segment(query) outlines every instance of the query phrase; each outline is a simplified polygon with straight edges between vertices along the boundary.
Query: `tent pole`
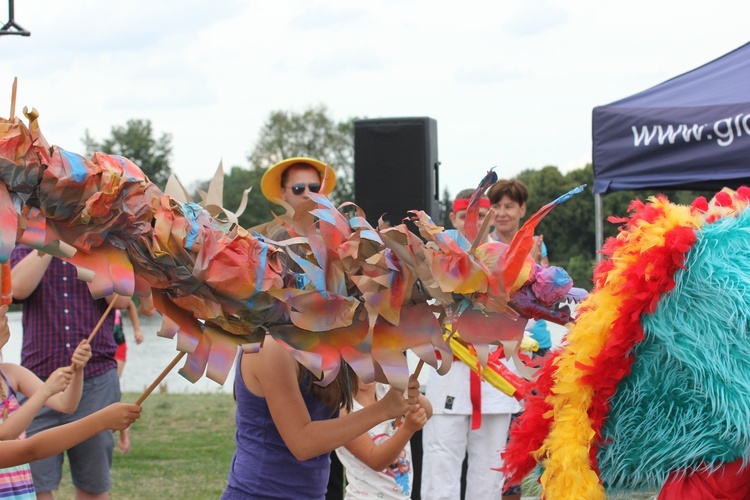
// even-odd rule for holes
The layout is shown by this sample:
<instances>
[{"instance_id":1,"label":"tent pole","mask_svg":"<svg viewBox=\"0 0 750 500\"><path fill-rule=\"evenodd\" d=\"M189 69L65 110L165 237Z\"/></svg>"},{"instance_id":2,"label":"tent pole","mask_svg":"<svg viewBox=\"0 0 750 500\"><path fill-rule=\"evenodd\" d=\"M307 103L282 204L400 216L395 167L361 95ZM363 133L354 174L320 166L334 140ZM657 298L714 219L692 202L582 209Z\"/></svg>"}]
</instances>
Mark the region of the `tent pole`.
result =
<instances>
[{"instance_id":1,"label":"tent pole","mask_svg":"<svg viewBox=\"0 0 750 500\"><path fill-rule=\"evenodd\" d=\"M596 255L596 263L598 264L602 259L602 255L600 251L603 245L603 232L602 209L601 193L594 193L595 209L595 233Z\"/></svg>"}]
</instances>

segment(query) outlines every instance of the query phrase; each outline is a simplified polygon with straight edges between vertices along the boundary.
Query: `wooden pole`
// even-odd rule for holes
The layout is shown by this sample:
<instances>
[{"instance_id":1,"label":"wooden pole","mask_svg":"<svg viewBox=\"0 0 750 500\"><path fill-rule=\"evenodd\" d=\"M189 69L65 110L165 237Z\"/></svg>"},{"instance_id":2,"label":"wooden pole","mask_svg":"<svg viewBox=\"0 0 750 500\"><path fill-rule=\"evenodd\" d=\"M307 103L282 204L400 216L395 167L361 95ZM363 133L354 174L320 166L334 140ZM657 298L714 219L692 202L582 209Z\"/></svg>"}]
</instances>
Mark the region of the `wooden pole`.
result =
<instances>
[{"instance_id":1,"label":"wooden pole","mask_svg":"<svg viewBox=\"0 0 750 500\"><path fill-rule=\"evenodd\" d=\"M90 344L94 337L102 325L106 318L113 308L118 297L118 295L114 293L112 300L109 304L107 308L97 324L90 334L86 342Z\"/></svg>"},{"instance_id":2,"label":"wooden pole","mask_svg":"<svg viewBox=\"0 0 750 500\"><path fill-rule=\"evenodd\" d=\"M424 365L424 360L420 359L413 375L415 376L413 377L418 377Z\"/></svg>"},{"instance_id":3,"label":"wooden pole","mask_svg":"<svg viewBox=\"0 0 750 500\"><path fill-rule=\"evenodd\" d=\"M143 402L160 383L166 376L182 358L186 353L181 350L169 364L152 383L137 400L134 404L141 405Z\"/></svg>"},{"instance_id":4,"label":"wooden pole","mask_svg":"<svg viewBox=\"0 0 750 500\"><path fill-rule=\"evenodd\" d=\"M424 364L424 360L420 359L417 366L413 374L414 378L418 377L421 371ZM400 424L402 420L402 416L398 416L400 417L397 417L394 423L394 427L398 427Z\"/></svg>"},{"instance_id":5,"label":"wooden pole","mask_svg":"<svg viewBox=\"0 0 750 500\"><path fill-rule=\"evenodd\" d=\"M118 297L118 295L114 293L112 300L96 325L90 334L86 341L86 343L90 344L96 334L104 322L106 318L113 308ZM75 368L74 363L71 363L71 367Z\"/></svg>"},{"instance_id":6,"label":"wooden pole","mask_svg":"<svg viewBox=\"0 0 750 500\"><path fill-rule=\"evenodd\" d=\"M17 82L18 78L14 77L12 88L11 105L10 110L9 121L13 121L15 117L15 109L17 89Z\"/></svg>"}]
</instances>

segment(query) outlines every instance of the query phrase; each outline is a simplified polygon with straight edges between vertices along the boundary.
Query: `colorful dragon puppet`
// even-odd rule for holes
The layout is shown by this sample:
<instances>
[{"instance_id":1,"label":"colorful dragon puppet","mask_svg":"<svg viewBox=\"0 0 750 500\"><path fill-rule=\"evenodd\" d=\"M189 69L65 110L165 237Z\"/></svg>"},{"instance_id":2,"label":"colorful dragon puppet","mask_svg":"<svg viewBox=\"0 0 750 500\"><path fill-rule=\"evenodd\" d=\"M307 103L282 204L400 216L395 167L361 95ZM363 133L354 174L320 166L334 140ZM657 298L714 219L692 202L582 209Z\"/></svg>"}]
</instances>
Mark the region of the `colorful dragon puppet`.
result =
<instances>
[{"instance_id":1,"label":"colorful dragon puppet","mask_svg":"<svg viewBox=\"0 0 750 500\"><path fill-rule=\"evenodd\" d=\"M151 183L137 166L124 157L96 153L90 160L48 143L40 132L37 112L24 110L29 122L28 128L18 119L0 121L0 261L5 261L17 241L75 263L97 298L113 293L128 296L150 297L164 318L160 335L178 339L177 349L190 354L180 373L193 382L204 374L223 384L239 344L245 349L258 349L266 333L272 334L292 350L293 356L327 382L336 374L342 357L365 379L383 378L399 388L407 384L408 370L403 353L407 349L437 368L436 349L445 353L439 372L450 368L449 348L443 336L443 325L453 323L467 333L462 338L479 346L488 342L519 341L526 315L567 323L571 315L557 305L565 300L571 284L553 285L526 260L534 224L564 196L544 208L512 245L486 244L463 250L421 211L413 215L425 242L403 225L375 230L356 206L349 204L341 211L322 195L312 194L304 206L279 220L287 236L276 241L245 230L213 203L195 204L185 195L167 196Z\"/></svg>"},{"instance_id":2,"label":"colorful dragon puppet","mask_svg":"<svg viewBox=\"0 0 750 500\"><path fill-rule=\"evenodd\" d=\"M598 499L610 492L661 491L661 498L747 498L750 478L744 465L750 458L750 219L750 188L720 191L710 203L699 197L690 207L672 204L664 195L631 204L629 218L613 220L624 223L618 236L607 241L603 251L608 258L595 269L595 289L579 307L579 314L560 347L545 362L520 420L512 427L510 441L503 455L505 471L516 484L539 465L544 498Z\"/></svg>"}]
</instances>

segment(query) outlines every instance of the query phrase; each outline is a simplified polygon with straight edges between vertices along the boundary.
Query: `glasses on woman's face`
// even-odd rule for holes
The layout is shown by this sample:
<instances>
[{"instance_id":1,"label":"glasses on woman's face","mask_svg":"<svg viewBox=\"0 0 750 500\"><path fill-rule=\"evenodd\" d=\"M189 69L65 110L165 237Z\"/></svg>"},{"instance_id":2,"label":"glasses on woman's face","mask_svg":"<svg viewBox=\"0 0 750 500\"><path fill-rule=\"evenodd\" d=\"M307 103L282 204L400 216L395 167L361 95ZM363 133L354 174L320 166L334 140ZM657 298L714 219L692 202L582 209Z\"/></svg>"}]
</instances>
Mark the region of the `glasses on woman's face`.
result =
<instances>
[{"instance_id":1,"label":"glasses on woman's face","mask_svg":"<svg viewBox=\"0 0 750 500\"><path fill-rule=\"evenodd\" d=\"M298 196L304 193L306 188L313 193L317 193L320 191L321 185L320 183L312 183L308 184L302 183L298 183L286 187L291 190L294 195Z\"/></svg>"}]
</instances>

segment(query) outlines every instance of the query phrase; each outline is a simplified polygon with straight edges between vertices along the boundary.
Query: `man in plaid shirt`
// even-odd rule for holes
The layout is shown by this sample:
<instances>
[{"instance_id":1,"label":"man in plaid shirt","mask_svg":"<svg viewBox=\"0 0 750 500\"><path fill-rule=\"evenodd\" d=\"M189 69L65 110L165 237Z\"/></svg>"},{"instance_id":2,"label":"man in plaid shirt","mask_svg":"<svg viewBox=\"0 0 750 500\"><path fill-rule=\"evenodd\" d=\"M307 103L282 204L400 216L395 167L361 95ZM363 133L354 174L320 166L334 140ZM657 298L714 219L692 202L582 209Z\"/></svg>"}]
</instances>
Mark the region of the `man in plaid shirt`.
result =
<instances>
[{"instance_id":1,"label":"man in plaid shirt","mask_svg":"<svg viewBox=\"0 0 750 500\"><path fill-rule=\"evenodd\" d=\"M44 380L59 367L69 365L77 345L88 337L108 307L110 298L94 300L86 284L78 279L75 266L59 259L19 244L11 255L13 298L23 306L23 337L21 364ZM113 335L114 312L110 312L91 343L93 356L84 370L84 384L82 398L75 413L68 415L43 407L27 430L29 436L46 429L79 419L120 400L120 388L114 356L117 347ZM112 432L105 431L68 450L72 480L77 498L106 499L111 485L110 470L113 456L114 440ZM61 479L64 454L31 463L34 485L39 499L52 499ZM116 308L127 307L129 297L117 297Z\"/></svg>"}]
</instances>

